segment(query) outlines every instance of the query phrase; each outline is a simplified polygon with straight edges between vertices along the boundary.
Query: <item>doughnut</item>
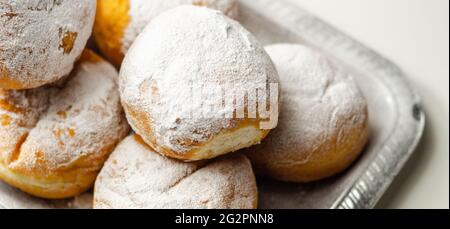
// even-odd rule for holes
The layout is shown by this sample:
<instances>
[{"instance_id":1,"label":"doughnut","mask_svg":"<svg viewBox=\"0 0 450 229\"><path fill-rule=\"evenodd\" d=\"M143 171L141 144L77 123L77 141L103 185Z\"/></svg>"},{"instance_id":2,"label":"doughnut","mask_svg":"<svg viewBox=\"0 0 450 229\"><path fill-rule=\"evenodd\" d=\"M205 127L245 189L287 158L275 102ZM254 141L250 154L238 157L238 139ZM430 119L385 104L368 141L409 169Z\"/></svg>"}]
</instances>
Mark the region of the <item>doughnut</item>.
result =
<instances>
[{"instance_id":1,"label":"doughnut","mask_svg":"<svg viewBox=\"0 0 450 229\"><path fill-rule=\"evenodd\" d=\"M278 70L281 83L281 108L278 128L272 131L265 141L259 146L246 150L246 154L250 159L258 174L263 174L278 180L290 182L310 182L329 177L346 169L360 154L368 139L368 113L366 101L350 73L330 60L322 54L304 46L292 44L277 44L266 47Z\"/></svg>"},{"instance_id":2,"label":"doughnut","mask_svg":"<svg viewBox=\"0 0 450 229\"><path fill-rule=\"evenodd\" d=\"M250 162L245 156L237 154L209 161L187 163L161 156L143 142L139 136L135 135L124 139L107 160L95 183L93 205L95 209L227 209L254 209L257 205L257 191L256 182Z\"/></svg>"},{"instance_id":3,"label":"doughnut","mask_svg":"<svg viewBox=\"0 0 450 229\"><path fill-rule=\"evenodd\" d=\"M93 34L101 52L118 68L121 64L123 59L129 48L136 38L150 21L164 11L171 9L184 4L189 4L208 7L214 9L220 10L232 18L237 18L238 12L237 0L97 0L97 14L95 22Z\"/></svg>"},{"instance_id":4,"label":"doughnut","mask_svg":"<svg viewBox=\"0 0 450 229\"><path fill-rule=\"evenodd\" d=\"M92 187L95 179L104 162L117 144L129 133L129 127L127 123L120 104L117 82L118 73L113 66L86 49L72 72L61 86L45 86L33 89L23 90L12 90L0 89L0 179L9 184L37 197L52 199L59 199L77 195Z\"/></svg>"},{"instance_id":5,"label":"doughnut","mask_svg":"<svg viewBox=\"0 0 450 229\"><path fill-rule=\"evenodd\" d=\"M278 74L269 56L252 35L238 23L219 12L202 7L184 5L165 12L153 20L135 41L125 58L120 72L119 85L121 100L131 127L145 142L158 152L167 156L186 161L209 159L260 143L276 125L278 118ZM257 104L261 105L258 110L253 109ZM247 92L249 96L240 96Z\"/></svg>"},{"instance_id":6,"label":"doughnut","mask_svg":"<svg viewBox=\"0 0 450 229\"><path fill-rule=\"evenodd\" d=\"M0 88L9 89L30 89L54 82L69 74L73 67L76 60L81 54L91 33L94 22L96 9L96 2L92 0L79 0L75 1L69 0L48 1L38 0L0 0Z\"/></svg>"}]
</instances>

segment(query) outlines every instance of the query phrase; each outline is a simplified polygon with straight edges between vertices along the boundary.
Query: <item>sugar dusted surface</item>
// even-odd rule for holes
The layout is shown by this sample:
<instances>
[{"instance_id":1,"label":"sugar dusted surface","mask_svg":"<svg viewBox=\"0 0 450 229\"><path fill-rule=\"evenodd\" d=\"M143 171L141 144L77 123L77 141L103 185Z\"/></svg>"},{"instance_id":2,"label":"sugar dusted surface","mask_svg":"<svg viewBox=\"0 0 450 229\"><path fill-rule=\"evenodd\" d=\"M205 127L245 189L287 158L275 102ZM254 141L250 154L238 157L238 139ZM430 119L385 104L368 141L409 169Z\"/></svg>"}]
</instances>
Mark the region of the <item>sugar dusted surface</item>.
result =
<instances>
[{"instance_id":1,"label":"sugar dusted surface","mask_svg":"<svg viewBox=\"0 0 450 229\"><path fill-rule=\"evenodd\" d=\"M92 171L99 170L104 161L98 160L109 153L107 149L111 148L127 134L129 129L123 114L117 90L117 72L110 64L103 61L82 61L75 69L67 81L62 87L48 86L36 89L19 91L0 89L0 117L9 117L9 122L0 126L0 161L10 169L34 173L44 177L52 172L79 166ZM90 158L85 165L79 160Z\"/></svg>"},{"instance_id":2,"label":"sugar dusted surface","mask_svg":"<svg viewBox=\"0 0 450 229\"><path fill-rule=\"evenodd\" d=\"M344 69L333 64L328 58L319 52L305 46L289 44L278 44L266 47L266 49L276 64L280 76L281 86L281 108L279 125L261 145L248 150L250 158L263 168L267 164L287 165L307 163L314 152L321 147L335 147L335 145L330 145L331 139L337 136L336 145L345 144L351 131L356 130L358 126L362 128L367 120L367 105L364 97L350 74ZM321 152L329 152L322 148Z\"/></svg>"},{"instance_id":3,"label":"sugar dusted surface","mask_svg":"<svg viewBox=\"0 0 450 229\"><path fill-rule=\"evenodd\" d=\"M160 155L138 141L135 136L130 136L123 141L111 155L100 173L95 185L94 198L94 208L134 208L138 209L169 208L185 209L190 208L207 208L211 209L224 208L255 208L257 196L256 184L252 169L248 159L241 155L234 155L207 162L186 163L164 157Z\"/></svg>"},{"instance_id":4,"label":"sugar dusted surface","mask_svg":"<svg viewBox=\"0 0 450 229\"><path fill-rule=\"evenodd\" d=\"M225 106L215 111L215 118L206 118L192 113L205 111L205 104L211 104L223 98L221 93L217 93L207 85L219 85L228 95L235 95L249 88L256 88L273 83L278 83L278 75L272 61L263 48L250 33L238 23L219 12L202 7L188 6L180 6L175 9L167 11L154 19L137 39L127 55L121 69L120 78L120 89L122 102L132 107L138 108L151 117L151 127L158 146L164 147L179 153L184 153L192 150L194 146L182 144L186 142L205 143L213 136L221 132L235 127L235 120L224 117L233 112L232 107ZM202 99L191 101L192 93L190 85L205 82L207 86L202 89L203 95ZM149 133L133 122L133 119L127 111L128 118L133 129L141 136L145 136ZM248 104L256 104L257 98L249 97ZM236 105L245 108L244 101L237 101Z\"/></svg>"},{"instance_id":5,"label":"sugar dusted surface","mask_svg":"<svg viewBox=\"0 0 450 229\"><path fill-rule=\"evenodd\" d=\"M2 0L0 3L0 70L5 71L4 74L20 82L27 88L40 86L47 83L53 82L70 73L73 67L75 61L82 52L91 33L95 15L96 1L90 0L79 0L75 1L67 0L52 1L32 0ZM66 47L61 47L65 39Z\"/></svg>"},{"instance_id":6,"label":"sugar dusted surface","mask_svg":"<svg viewBox=\"0 0 450 229\"><path fill-rule=\"evenodd\" d=\"M129 0L130 8L129 16L131 20L125 31L122 43L122 51L125 55L132 44L148 23L158 15L165 11L184 4L189 4L203 6L222 11L228 16L232 18L237 18L238 14L237 0L150 0Z\"/></svg>"}]
</instances>

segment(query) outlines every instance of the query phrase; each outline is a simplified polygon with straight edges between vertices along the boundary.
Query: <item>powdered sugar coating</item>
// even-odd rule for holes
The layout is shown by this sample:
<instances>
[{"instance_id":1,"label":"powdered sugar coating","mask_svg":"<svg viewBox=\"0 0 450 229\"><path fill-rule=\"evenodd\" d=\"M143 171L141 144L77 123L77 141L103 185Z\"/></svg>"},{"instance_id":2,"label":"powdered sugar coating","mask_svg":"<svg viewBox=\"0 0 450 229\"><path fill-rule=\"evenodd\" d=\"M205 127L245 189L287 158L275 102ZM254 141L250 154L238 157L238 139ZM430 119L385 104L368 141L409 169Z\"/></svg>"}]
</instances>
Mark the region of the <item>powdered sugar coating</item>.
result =
<instances>
[{"instance_id":1,"label":"powdered sugar coating","mask_svg":"<svg viewBox=\"0 0 450 229\"><path fill-rule=\"evenodd\" d=\"M186 5L167 11L152 21L137 39L129 51L121 68L119 85L122 100L129 121L134 130L159 152L159 147L167 148L181 154L185 153L206 142L221 132L234 128L237 121L226 116L233 112L232 107L224 106L214 112L215 118L207 118L193 113L205 111L205 104L211 104L223 98L221 93L217 94L210 85L219 85L228 95L233 95L251 88L265 87L272 83L278 83L278 75L270 58L254 37L237 22L225 16L220 12L201 7L190 6ZM192 93L192 84L206 83L202 89L203 96L201 100L191 101ZM145 114L154 136L149 136L149 130L136 123L138 112ZM257 104L258 97L248 97L248 104ZM237 101L237 106L244 107L244 101ZM157 144L151 144L154 139Z\"/></svg>"},{"instance_id":2,"label":"powdered sugar coating","mask_svg":"<svg viewBox=\"0 0 450 229\"><path fill-rule=\"evenodd\" d=\"M144 0L129 0L130 9L129 10L130 22L125 31L122 41L122 51L125 55L137 37L151 20L163 12L174 8L181 5L188 4L203 6L213 9L219 10L223 12L228 16L232 18L237 18L238 14L238 9L236 0L150 0L152 1Z\"/></svg>"},{"instance_id":3,"label":"powdered sugar coating","mask_svg":"<svg viewBox=\"0 0 450 229\"><path fill-rule=\"evenodd\" d=\"M126 208L146 209L163 208L175 209L206 208L212 209L225 208L256 208L257 196L256 183L250 163L246 157L241 155L234 155L208 162L185 163L161 156L150 148L140 143L136 136L130 136L123 141L111 155L97 178L94 193L94 208L113 208L117 209Z\"/></svg>"},{"instance_id":4,"label":"powdered sugar coating","mask_svg":"<svg viewBox=\"0 0 450 229\"><path fill-rule=\"evenodd\" d=\"M279 125L262 144L248 150L248 156L257 167L269 173L283 174L280 168L309 163L312 156L316 158L332 158L334 153L344 146L349 144L356 149L365 143L367 122L367 104L361 92L350 74L344 69L334 64L325 56L317 51L301 45L287 44L279 44L265 47L269 54L275 62L280 76L282 97ZM352 139L355 134L361 139ZM293 174L284 174L284 176L296 176ZM353 157L353 153L349 152L349 156Z\"/></svg>"},{"instance_id":5,"label":"powdered sugar coating","mask_svg":"<svg viewBox=\"0 0 450 229\"><path fill-rule=\"evenodd\" d=\"M15 160L15 155L18 145L20 145L28 135L29 131L35 126L39 119L45 112L48 108L49 94L53 93L54 89L42 88L37 89L23 90L21 91L0 89L0 157L6 165Z\"/></svg>"},{"instance_id":6,"label":"powdered sugar coating","mask_svg":"<svg viewBox=\"0 0 450 229\"><path fill-rule=\"evenodd\" d=\"M8 122L3 122L0 126L0 163L11 171L31 177L45 177L64 176L64 172L79 169L89 173L98 171L115 145L128 133L129 127L125 120L118 93L117 80L118 75L113 66L102 60L81 60L62 88L51 86L43 87L36 89L17 91L0 89L0 117L8 117Z\"/></svg>"},{"instance_id":7,"label":"powdered sugar coating","mask_svg":"<svg viewBox=\"0 0 450 229\"><path fill-rule=\"evenodd\" d=\"M96 1L90 0L79 0L75 1L63 0L46 1L42 0L0 0L0 86L11 89L19 89L32 88L53 82L70 73L76 60L82 52L91 33L95 15Z\"/></svg>"}]
</instances>

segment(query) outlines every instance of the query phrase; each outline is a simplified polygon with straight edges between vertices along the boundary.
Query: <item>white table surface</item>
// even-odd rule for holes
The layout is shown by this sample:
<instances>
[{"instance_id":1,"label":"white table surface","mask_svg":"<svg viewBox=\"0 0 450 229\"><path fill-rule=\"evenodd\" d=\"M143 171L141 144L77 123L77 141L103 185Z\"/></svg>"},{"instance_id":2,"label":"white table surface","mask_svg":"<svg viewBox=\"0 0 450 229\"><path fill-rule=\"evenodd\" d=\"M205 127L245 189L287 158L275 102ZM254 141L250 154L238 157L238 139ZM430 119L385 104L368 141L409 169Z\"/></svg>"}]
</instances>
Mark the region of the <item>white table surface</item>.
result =
<instances>
[{"instance_id":1,"label":"white table surface","mask_svg":"<svg viewBox=\"0 0 450 229\"><path fill-rule=\"evenodd\" d=\"M382 208L449 208L449 0L288 0L315 14L398 64L410 77L411 82L418 89L423 101L423 106L427 116L427 124L423 140L413 156L381 200L377 207Z\"/></svg>"}]
</instances>

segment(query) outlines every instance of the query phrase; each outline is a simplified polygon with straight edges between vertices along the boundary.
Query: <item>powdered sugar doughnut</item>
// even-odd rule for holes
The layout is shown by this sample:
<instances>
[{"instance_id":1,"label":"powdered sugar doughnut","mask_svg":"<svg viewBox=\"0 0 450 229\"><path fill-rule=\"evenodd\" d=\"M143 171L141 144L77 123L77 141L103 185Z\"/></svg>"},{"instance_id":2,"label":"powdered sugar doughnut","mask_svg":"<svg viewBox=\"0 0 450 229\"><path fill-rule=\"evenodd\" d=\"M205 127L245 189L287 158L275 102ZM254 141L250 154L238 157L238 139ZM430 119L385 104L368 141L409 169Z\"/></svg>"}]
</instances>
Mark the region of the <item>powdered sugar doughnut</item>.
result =
<instances>
[{"instance_id":1,"label":"powdered sugar doughnut","mask_svg":"<svg viewBox=\"0 0 450 229\"><path fill-rule=\"evenodd\" d=\"M76 1L64 0L51 1L37 0L0 0L0 88L11 89L26 89L33 88L56 81L70 73L76 60L82 52L91 33L95 16L96 2L91 0L80 0Z\"/></svg>"},{"instance_id":2,"label":"powdered sugar doughnut","mask_svg":"<svg viewBox=\"0 0 450 229\"><path fill-rule=\"evenodd\" d=\"M262 144L246 151L257 170L281 181L301 182L313 181L333 175L347 168L360 153L368 138L368 118L366 101L349 73L334 64L321 54L309 48L300 45L286 44L267 46L266 49L274 61L280 74L282 97L281 111L279 125Z\"/></svg>"},{"instance_id":3,"label":"powdered sugar doughnut","mask_svg":"<svg viewBox=\"0 0 450 229\"><path fill-rule=\"evenodd\" d=\"M100 173L96 181L94 191L94 208L102 209L109 208L119 209L123 208L142 209L166 208L187 209L197 208L218 209L223 209L227 208L238 209L256 208L257 202L257 190L255 178L249 161L244 155L234 155L207 162L186 163L161 156L146 145L136 136L130 136L123 141L110 156Z\"/></svg>"},{"instance_id":4,"label":"powdered sugar doughnut","mask_svg":"<svg viewBox=\"0 0 450 229\"><path fill-rule=\"evenodd\" d=\"M98 4L96 20L94 28L94 35L99 47L102 52L114 65L119 66L132 43L150 21L164 11L171 9L184 4L190 4L199 6L203 6L222 11L228 16L233 18L237 18L238 12L238 8L236 0L150 0L97 0Z\"/></svg>"},{"instance_id":5,"label":"powdered sugar doughnut","mask_svg":"<svg viewBox=\"0 0 450 229\"><path fill-rule=\"evenodd\" d=\"M268 55L251 34L239 24L220 13L206 8L186 5L167 11L154 19L137 39L129 51L122 65L119 82L121 98L129 121L135 132L141 136L146 143L153 147L156 151L171 157L187 161L209 159L259 143L277 123L278 99L278 76L275 68ZM266 116L261 109L268 107L270 116ZM254 93L245 97L240 95L245 92ZM258 103L260 109L256 111L257 102L267 102L267 104ZM267 126L263 125L263 119L267 119ZM269 91L265 89L270 87L270 96L266 96ZM256 93L257 88L261 89Z\"/></svg>"},{"instance_id":6,"label":"powdered sugar doughnut","mask_svg":"<svg viewBox=\"0 0 450 229\"><path fill-rule=\"evenodd\" d=\"M46 198L63 198L77 195L91 187L99 170L110 153L119 141L126 136L129 130L121 107L116 80L118 75L114 67L91 52L86 51L67 81L61 88L47 86L35 89L17 91L0 89L0 178L13 186L33 195Z\"/></svg>"}]
</instances>

